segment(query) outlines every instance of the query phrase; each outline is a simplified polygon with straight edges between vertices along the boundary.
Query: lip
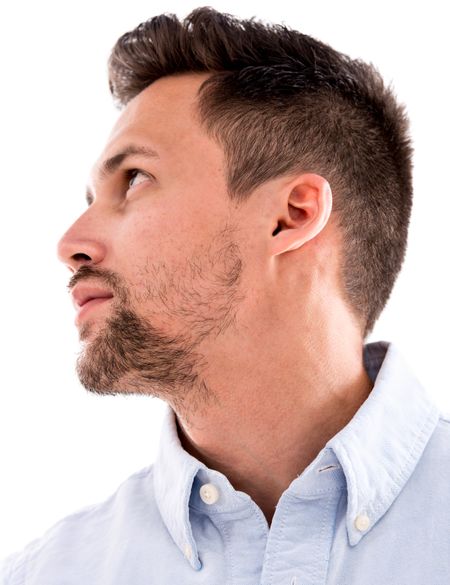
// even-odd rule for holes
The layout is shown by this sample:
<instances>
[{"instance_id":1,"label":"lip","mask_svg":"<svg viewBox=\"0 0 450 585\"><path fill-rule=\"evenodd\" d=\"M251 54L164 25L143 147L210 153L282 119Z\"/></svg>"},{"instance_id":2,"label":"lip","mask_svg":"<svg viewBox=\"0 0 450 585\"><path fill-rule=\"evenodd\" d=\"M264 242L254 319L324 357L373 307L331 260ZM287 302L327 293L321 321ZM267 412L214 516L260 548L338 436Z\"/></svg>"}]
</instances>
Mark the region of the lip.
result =
<instances>
[{"instance_id":1,"label":"lip","mask_svg":"<svg viewBox=\"0 0 450 585\"><path fill-rule=\"evenodd\" d=\"M88 302L94 299L101 298L112 298L113 294L109 290L87 285L76 285L72 291L72 297L73 303L76 309L78 309Z\"/></svg>"},{"instance_id":2,"label":"lip","mask_svg":"<svg viewBox=\"0 0 450 585\"><path fill-rule=\"evenodd\" d=\"M83 305L79 307L76 316L75 320L75 324L78 325L88 313L90 313L101 305L107 304L112 298L112 296L108 297L100 297L92 298L83 303Z\"/></svg>"},{"instance_id":3,"label":"lip","mask_svg":"<svg viewBox=\"0 0 450 585\"><path fill-rule=\"evenodd\" d=\"M77 312L76 319L76 324L90 311L100 305L105 303L113 298L113 294L107 290L92 286L79 284L71 291L73 304Z\"/></svg>"}]
</instances>

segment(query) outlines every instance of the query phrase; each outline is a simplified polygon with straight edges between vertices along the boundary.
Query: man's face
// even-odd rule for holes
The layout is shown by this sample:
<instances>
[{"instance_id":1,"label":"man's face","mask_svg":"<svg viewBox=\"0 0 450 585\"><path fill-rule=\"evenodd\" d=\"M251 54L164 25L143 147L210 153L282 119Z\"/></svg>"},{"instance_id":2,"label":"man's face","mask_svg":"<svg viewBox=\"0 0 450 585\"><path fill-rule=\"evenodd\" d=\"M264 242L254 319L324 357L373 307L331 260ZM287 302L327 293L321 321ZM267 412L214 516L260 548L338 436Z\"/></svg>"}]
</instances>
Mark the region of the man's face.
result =
<instances>
[{"instance_id":1,"label":"man's face","mask_svg":"<svg viewBox=\"0 0 450 585\"><path fill-rule=\"evenodd\" d=\"M132 100L120 116L98 161L93 168L89 186L91 203L86 211L65 234L59 244L59 257L73 272L69 287L77 301L84 306L78 310L77 321L82 348L77 364L78 376L87 389L99 393L131 392L151 394L177 402L183 398L175 392L195 390L198 401L207 396L207 389L199 374L208 367L207 347L236 326L238 310L243 300L241 245L237 211L226 192L223 150L205 134L196 116L196 92L207 75L190 74L160 79ZM104 168L104 162L132 147L156 151L117 157ZM86 299L97 296L104 298L84 303Z\"/></svg>"}]
</instances>

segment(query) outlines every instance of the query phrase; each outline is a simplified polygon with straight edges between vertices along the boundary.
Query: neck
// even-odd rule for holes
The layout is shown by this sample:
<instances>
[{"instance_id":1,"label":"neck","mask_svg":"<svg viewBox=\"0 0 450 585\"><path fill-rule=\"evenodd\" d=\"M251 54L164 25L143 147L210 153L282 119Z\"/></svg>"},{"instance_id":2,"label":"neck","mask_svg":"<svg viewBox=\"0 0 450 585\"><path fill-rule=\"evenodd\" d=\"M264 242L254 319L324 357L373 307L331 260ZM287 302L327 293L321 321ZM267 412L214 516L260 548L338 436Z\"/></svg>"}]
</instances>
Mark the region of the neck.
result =
<instances>
[{"instance_id":1,"label":"neck","mask_svg":"<svg viewBox=\"0 0 450 585\"><path fill-rule=\"evenodd\" d=\"M185 416L185 412L176 410L180 441L185 450L211 468L224 473L235 489L247 493L261 509L270 525L279 498L289 485L314 459L330 438L348 423L368 396L373 386L363 364L363 343L354 336L339 335L320 342L290 346L291 359L287 359L285 340L272 339L269 349L259 348L256 361L252 364L246 351L242 352L216 370L217 376L209 376L207 386L213 388L218 400ZM281 349L279 355L274 352L277 347Z\"/></svg>"}]
</instances>

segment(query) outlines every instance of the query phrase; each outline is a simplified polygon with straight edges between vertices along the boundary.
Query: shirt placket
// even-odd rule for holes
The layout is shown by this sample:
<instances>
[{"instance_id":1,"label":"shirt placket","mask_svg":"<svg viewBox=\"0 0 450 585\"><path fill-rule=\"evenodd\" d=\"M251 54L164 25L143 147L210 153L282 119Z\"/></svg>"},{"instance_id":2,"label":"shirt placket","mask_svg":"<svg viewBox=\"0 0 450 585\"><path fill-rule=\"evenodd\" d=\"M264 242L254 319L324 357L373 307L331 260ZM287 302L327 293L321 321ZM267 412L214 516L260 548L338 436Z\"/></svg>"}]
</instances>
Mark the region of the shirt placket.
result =
<instances>
[{"instance_id":1,"label":"shirt placket","mask_svg":"<svg viewBox=\"0 0 450 585\"><path fill-rule=\"evenodd\" d=\"M336 522L336 515L341 508L339 504L342 497L346 498L346 482L344 473L332 449L324 448L310 465L296 478L282 495L278 503L272 522L267 544L260 585L326 585L327 575Z\"/></svg>"},{"instance_id":2,"label":"shirt placket","mask_svg":"<svg viewBox=\"0 0 450 585\"><path fill-rule=\"evenodd\" d=\"M312 495L298 496L286 492L280 500L273 519L268 539L260 585L326 585L330 553L334 536L334 527L339 500L345 494L345 490L339 488Z\"/></svg>"},{"instance_id":3,"label":"shirt placket","mask_svg":"<svg viewBox=\"0 0 450 585\"><path fill-rule=\"evenodd\" d=\"M190 514L194 537L198 547L199 555L203 565L202 572L212 575L209 585L259 585L269 530L266 520L260 509L248 495L236 491L219 475L207 474L201 471L194 482L190 506L191 510Z\"/></svg>"},{"instance_id":4,"label":"shirt placket","mask_svg":"<svg viewBox=\"0 0 450 585\"><path fill-rule=\"evenodd\" d=\"M196 520L194 524L203 526L202 530L195 529L195 536L205 568L213 560L209 558L211 548L222 561L221 585L325 585L339 500L346 495L345 476L335 456L329 449L325 449L308 469L292 483L280 498L269 530L266 520L261 510L249 496L246 501L236 497L236 492L219 477L213 477L199 474L194 485L194 493L191 502ZM201 511L215 529L206 529L207 523L205 517L200 523L198 515Z\"/></svg>"}]
</instances>

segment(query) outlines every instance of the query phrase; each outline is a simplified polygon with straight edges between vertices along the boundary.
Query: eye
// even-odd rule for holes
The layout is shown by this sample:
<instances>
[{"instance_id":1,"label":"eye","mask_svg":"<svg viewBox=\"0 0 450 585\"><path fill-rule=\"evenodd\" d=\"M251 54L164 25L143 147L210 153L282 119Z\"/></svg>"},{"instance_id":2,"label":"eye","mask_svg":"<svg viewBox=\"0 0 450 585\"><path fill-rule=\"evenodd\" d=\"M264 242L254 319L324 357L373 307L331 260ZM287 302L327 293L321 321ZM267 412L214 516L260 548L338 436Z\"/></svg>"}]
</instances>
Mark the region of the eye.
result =
<instances>
[{"instance_id":1,"label":"eye","mask_svg":"<svg viewBox=\"0 0 450 585\"><path fill-rule=\"evenodd\" d=\"M126 174L128 182L128 187L129 189L143 182L147 179L151 179L152 177L148 174L144 172L139 169L129 169ZM139 177L137 181L135 181L136 177Z\"/></svg>"}]
</instances>

